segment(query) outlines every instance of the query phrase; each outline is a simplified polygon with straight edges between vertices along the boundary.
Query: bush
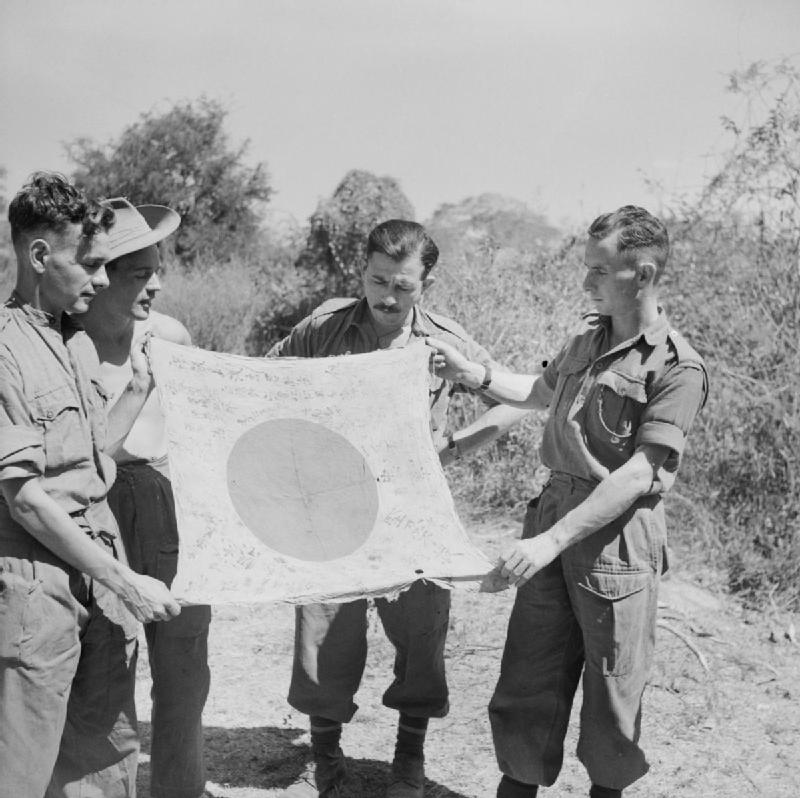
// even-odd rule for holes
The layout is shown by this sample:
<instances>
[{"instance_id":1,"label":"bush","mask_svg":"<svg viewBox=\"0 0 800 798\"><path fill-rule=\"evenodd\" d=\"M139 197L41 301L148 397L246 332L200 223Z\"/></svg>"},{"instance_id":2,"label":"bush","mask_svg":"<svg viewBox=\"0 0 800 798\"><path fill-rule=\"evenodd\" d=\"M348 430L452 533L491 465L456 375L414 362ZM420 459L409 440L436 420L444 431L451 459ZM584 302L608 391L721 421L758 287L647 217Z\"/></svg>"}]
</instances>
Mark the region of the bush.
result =
<instances>
[{"instance_id":1,"label":"bush","mask_svg":"<svg viewBox=\"0 0 800 798\"><path fill-rule=\"evenodd\" d=\"M260 313L256 316L250 338L250 350L255 354L266 352L274 342L287 334L294 325L327 299L334 297L352 297L360 294L360 273L365 261L366 240L370 230L377 224L391 218L414 219L413 208L394 179L388 176L378 177L364 170L351 170L345 176L330 197L321 201L310 218L307 238L294 263L296 274L291 280L292 288L281 296L277 305L264 304Z\"/></svg>"},{"instance_id":2,"label":"bush","mask_svg":"<svg viewBox=\"0 0 800 798\"><path fill-rule=\"evenodd\" d=\"M83 137L67 145L68 154L78 167L72 177L92 195L110 197L125 196L136 205L151 203L166 205L181 213L182 221L179 230L164 243L185 264L227 257L233 252L244 258L255 252L261 212L272 194L266 164L246 165L247 142L232 147L225 130L226 108L218 101L201 97L196 100L175 103L162 113L144 113L115 140L103 146Z\"/></svg>"},{"instance_id":3,"label":"bush","mask_svg":"<svg viewBox=\"0 0 800 798\"><path fill-rule=\"evenodd\" d=\"M157 309L179 319L189 330L194 344L205 349L241 354L259 355L264 353L252 350L251 339L255 322L265 306L279 307L287 295L296 290L297 278L293 270L278 267L266 269L260 264L240 258L233 258L225 263L191 269L171 268L163 278L164 289L157 302Z\"/></svg>"},{"instance_id":4,"label":"bush","mask_svg":"<svg viewBox=\"0 0 800 798\"><path fill-rule=\"evenodd\" d=\"M705 507L712 517L711 528L697 543L687 536L685 543L696 561L711 558L727 568L729 586L754 604L761 604L769 596L787 606L800 607L800 332L800 273L795 249L789 240L766 244L757 227L720 230L692 225L683 230L677 254L687 265L678 290L680 314L672 314L708 360L711 383L710 399L692 434L692 455L684 465L684 489L692 505Z\"/></svg>"}]
</instances>

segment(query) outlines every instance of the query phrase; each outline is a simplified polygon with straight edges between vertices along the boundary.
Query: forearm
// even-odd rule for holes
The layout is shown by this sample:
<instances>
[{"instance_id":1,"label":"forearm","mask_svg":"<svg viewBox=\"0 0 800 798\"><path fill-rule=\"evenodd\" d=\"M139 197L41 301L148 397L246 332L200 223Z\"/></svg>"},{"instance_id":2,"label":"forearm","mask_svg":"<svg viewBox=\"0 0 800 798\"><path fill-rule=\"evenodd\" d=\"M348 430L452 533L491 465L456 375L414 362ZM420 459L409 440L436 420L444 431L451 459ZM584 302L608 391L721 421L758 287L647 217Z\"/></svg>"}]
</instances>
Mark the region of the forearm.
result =
<instances>
[{"instance_id":1,"label":"forearm","mask_svg":"<svg viewBox=\"0 0 800 798\"><path fill-rule=\"evenodd\" d=\"M129 570L110 554L94 544L91 540L75 522L43 489L36 478L3 483L3 492L14 519L20 524L39 542L67 563L112 589L118 588L124 582Z\"/></svg>"},{"instance_id":2,"label":"forearm","mask_svg":"<svg viewBox=\"0 0 800 798\"><path fill-rule=\"evenodd\" d=\"M482 391L485 395L501 403L521 409L544 409L547 405L542 405L535 394L534 387L537 381L537 375L527 374L520 374L502 371L497 371L492 374L490 386ZM455 376L454 380L471 389L479 389L483 383L486 375L486 369L482 364L471 362Z\"/></svg>"},{"instance_id":3,"label":"forearm","mask_svg":"<svg viewBox=\"0 0 800 798\"><path fill-rule=\"evenodd\" d=\"M454 433L452 437L456 447L458 455L463 455L488 444L504 434L508 429L524 417L529 411L500 404L489 409L467 426ZM447 442L443 442L439 452L443 465L451 462L454 458L453 453L448 450Z\"/></svg>"},{"instance_id":4,"label":"forearm","mask_svg":"<svg viewBox=\"0 0 800 798\"><path fill-rule=\"evenodd\" d=\"M146 386L135 380L131 380L117 401L108 413L108 426L105 450L108 455L112 457L117 453L142 409L153 387L152 381L148 381Z\"/></svg>"},{"instance_id":5,"label":"forearm","mask_svg":"<svg viewBox=\"0 0 800 798\"><path fill-rule=\"evenodd\" d=\"M614 521L632 506L636 501L647 493L651 484L650 480L634 480L620 476L620 471L612 473L601 482L583 502L568 513L549 529L545 534L551 537L559 553Z\"/></svg>"},{"instance_id":6,"label":"forearm","mask_svg":"<svg viewBox=\"0 0 800 798\"><path fill-rule=\"evenodd\" d=\"M669 452L667 447L645 445L636 451L632 458L601 481L586 499L562 518L545 533L560 552L604 527L622 515L640 498L650 493L656 480L662 484L666 481L660 478L663 464Z\"/></svg>"}]
</instances>

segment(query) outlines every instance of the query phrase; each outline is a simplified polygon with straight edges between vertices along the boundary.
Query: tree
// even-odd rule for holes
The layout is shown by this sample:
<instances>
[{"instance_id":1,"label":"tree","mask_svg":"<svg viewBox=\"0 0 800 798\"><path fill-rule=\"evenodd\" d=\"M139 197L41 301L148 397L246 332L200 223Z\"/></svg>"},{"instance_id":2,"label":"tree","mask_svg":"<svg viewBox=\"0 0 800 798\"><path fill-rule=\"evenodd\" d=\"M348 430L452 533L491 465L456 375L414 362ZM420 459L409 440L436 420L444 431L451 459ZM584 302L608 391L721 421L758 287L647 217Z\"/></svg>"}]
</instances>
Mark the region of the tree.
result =
<instances>
[{"instance_id":1,"label":"tree","mask_svg":"<svg viewBox=\"0 0 800 798\"><path fill-rule=\"evenodd\" d=\"M544 216L533 211L524 203L516 199L492 193L485 193L475 197L470 197L458 203L446 204L439 207L427 223L427 227L442 251L443 258L452 259L493 254L502 249L511 249L519 253L535 253L559 237L559 231L550 225Z\"/></svg>"},{"instance_id":2,"label":"tree","mask_svg":"<svg viewBox=\"0 0 800 798\"><path fill-rule=\"evenodd\" d=\"M150 203L168 205L182 214L182 225L171 239L175 254L185 263L195 262L199 256L210 259L222 259L253 246L258 232L261 205L269 200L271 190L265 164L245 165L244 160L248 145L231 146L224 128L227 111L218 101L202 97L196 100L177 103L164 113L145 112L115 140L101 146L83 137L67 145L68 155L78 165L72 177L92 194L106 196L125 196L136 205Z\"/></svg>"},{"instance_id":3,"label":"tree","mask_svg":"<svg viewBox=\"0 0 800 798\"><path fill-rule=\"evenodd\" d=\"M282 291L273 293L278 299L256 318L247 343L248 353L260 354L327 298L340 296L349 297L361 294L360 271L365 259L366 242L369 232L376 224L391 218L414 219L414 210L394 178L378 177L364 170L350 170L329 198L321 201L309 220L309 231L305 245L295 262L295 270L290 278L281 278Z\"/></svg>"},{"instance_id":4,"label":"tree","mask_svg":"<svg viewBox=\"0 0 800 798\"><path fill-rule=\"evenodd\" d=\"M310 229L306 244L297 261L297 268L306 273L317 297L336 296L352 296L360 292L360 269L364 262L367 236L374 225L391 218L414 219L414 210L395 179L387 176L378 177L364 170L352 170L347 173L330 198L321 201L309 220Z\"/></svg>"}]
</instances>

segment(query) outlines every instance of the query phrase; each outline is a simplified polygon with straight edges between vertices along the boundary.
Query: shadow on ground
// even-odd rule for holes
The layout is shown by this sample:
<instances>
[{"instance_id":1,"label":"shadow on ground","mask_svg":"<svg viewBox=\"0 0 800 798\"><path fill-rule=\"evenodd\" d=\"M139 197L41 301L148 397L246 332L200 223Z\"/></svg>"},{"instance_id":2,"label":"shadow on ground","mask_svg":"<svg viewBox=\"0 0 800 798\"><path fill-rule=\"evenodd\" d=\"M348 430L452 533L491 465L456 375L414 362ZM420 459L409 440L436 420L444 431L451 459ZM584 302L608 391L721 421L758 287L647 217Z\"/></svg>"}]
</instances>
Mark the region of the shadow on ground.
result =
<instances>
[{"instance_id":1,"label":"shadow on ground","mask_svg":"<svg viewBox=\"0 0 800 798\"><path fill-rule=\"evenodd\" d=\"M305 769L310 757L309 745L297 743L306 731L298 728L266 727L233 729L207 726L204 730L207 779L211 783L233 788L252 788L278 794L294 782ZM390 764L381 760L348 758L348 777L342 798L378 798L384 794L390 774ZM150 723L140 722L141 754L136 790L140 796L149 796L150 766ZM425 791L426 798L470 798L433 781L426 780Z\"/></svg>"}]
</instances>

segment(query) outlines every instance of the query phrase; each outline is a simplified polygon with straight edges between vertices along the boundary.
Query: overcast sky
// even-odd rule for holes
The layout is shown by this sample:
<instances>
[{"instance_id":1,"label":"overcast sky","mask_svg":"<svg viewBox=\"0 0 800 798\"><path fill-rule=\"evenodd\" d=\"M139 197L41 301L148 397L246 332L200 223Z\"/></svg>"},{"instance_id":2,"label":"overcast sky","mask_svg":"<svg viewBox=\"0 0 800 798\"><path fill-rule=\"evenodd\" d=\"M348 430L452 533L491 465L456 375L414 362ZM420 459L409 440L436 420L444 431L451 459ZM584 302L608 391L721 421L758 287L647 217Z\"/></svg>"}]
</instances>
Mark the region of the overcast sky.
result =
<instances>
[{"instance_id":1,"label":"overcast sky","mask_svg":"<svg viewBox=\"0 0 800 798\"><path fill-rule=\"evenodd\" d=\"M736 99L725 92L726 75L755 61L800 53L800 1L790 0L299 0L0 0L0 164L8 170L7 193L13 194L32 169L71 169L61 143L85 135L106 142L147 110L167 110L172 102L205 94L223 101L230 110L227 127L234 142L250 138L250 159L267 161L276 193L272 205L304 220L351 167L396 177L423 220L439 205L491 190L519 198L558 221L584 222L598 213L630 201L658 209L661 198L647 191L644 175L661 181L668 195L698 187L728 140L719 123L721 114L737 115Z\"/></svg>"}]
</instances>

